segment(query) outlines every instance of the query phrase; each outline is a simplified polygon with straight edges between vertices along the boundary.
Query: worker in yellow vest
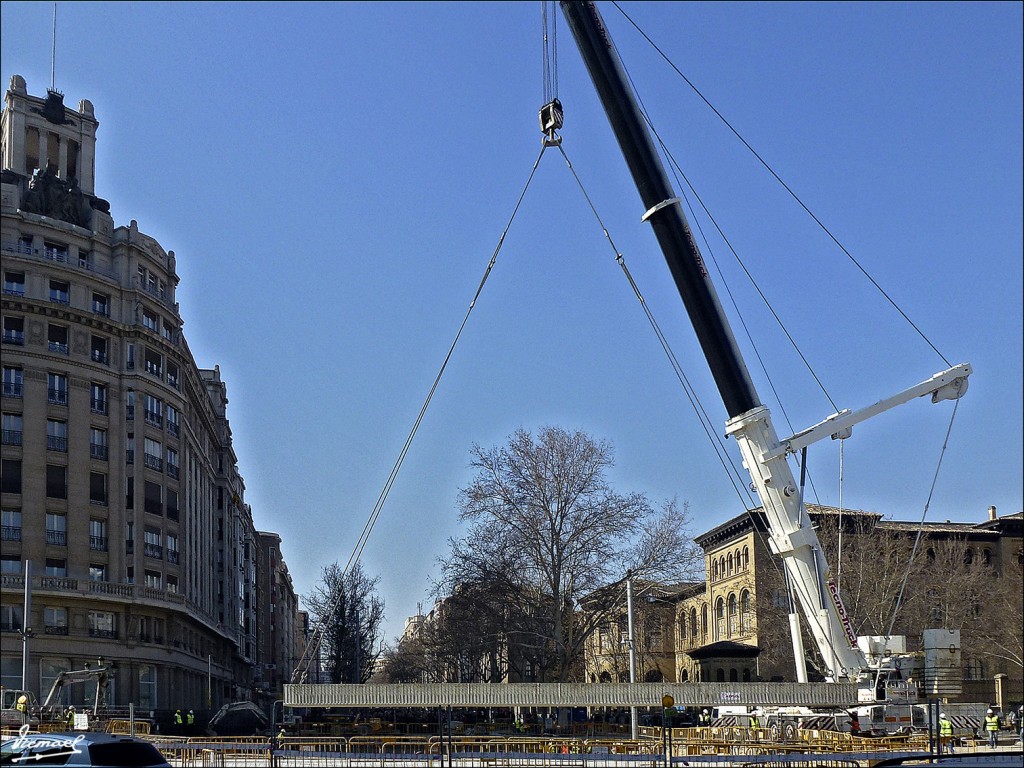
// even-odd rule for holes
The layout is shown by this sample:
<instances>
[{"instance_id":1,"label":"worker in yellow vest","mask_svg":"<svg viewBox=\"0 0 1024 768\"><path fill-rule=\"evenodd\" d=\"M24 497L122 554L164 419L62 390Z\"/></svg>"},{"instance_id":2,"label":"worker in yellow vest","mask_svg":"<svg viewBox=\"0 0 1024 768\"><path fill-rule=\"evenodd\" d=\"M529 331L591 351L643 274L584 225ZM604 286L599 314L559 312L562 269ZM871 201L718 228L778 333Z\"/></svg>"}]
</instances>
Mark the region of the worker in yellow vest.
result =
<instances>
[{"instance_id":1,"label":"worker in yellow vest","mask_svg":"<svg viewBox=\"0 0 1024 768\"><path fill-rule=\"evenodd\" d=\"M940 753L947 750L951 755L954 751L953 744L953 727L951 722L945 713L941 713L939 719Z\"/></svg>"},{"instance_id":2,"label":"worker in yellow vest","mask_svg":"<svg viewBox=\"0 0 1024 768\"><path fill-rule=\"evenodd\" d=\"M984 722L985 729L988 737L988 744L990 748L995 748L998 743L998 731L1000 727L999 718L994 712L993 709L989 708L985 717Z\"/></svg>"}]
</instances>

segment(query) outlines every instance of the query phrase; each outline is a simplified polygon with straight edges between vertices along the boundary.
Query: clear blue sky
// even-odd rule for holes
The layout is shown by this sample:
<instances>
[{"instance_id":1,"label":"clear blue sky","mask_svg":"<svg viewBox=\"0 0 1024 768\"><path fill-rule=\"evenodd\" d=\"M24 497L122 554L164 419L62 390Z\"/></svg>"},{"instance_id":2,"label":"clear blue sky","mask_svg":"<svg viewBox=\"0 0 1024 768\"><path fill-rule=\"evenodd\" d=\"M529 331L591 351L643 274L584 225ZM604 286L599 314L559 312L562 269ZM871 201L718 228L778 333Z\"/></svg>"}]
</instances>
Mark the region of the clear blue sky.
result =
<instances>
[{"instance_id":1,"label":"clear blue sky","mask_svg":"<svg viewBox=\"0 0 1024 768\"><path fill-rule=\"evenodd\" d=\"M65 2L57 6L56 85L69 105L91 99L98 119L97 189L120 226L132 221L177 255L184 329L199 366L221 365L237 452L257 527L278 532L298 593L308 593L324 564L347 559L389 475L541 147L536 113L543 100L540 2L307 3ZM992 504L1004 515L1022 510L1022 3L710 3L626 2L621 6L796 192L951 362L971 362L976 370L957 416L927 519L981 521ZM610 479L618 489L689 502L698 532L741 512L737 498L562 159L547 153L363 554L367 571L381 576L389 640L426 597L428 580L457 527L456 492L469 481L469 447L502 443L517 427L580 429L614 444L618 461ZM946 367L611 5L601 11L658 130L840 408L868 406ZM716 426L725 414L622 159L566 26L558 15L558 94L565 107L564 148ZM916 402L859 427L845 447L842 504L912 521L921 517L952 408ZM834 411L795 356L718 237L703 250L723 271L714 281L725 302L732 291L791 421L787 423L745 337L740 340L762 399L772 408L783 436L821 420ZM35 95L50 85L52 2L2 2L2 78L21 73ZM838 451L832 443L811 450L817 501L839 504Z\"/></svg>"}]
</instances>

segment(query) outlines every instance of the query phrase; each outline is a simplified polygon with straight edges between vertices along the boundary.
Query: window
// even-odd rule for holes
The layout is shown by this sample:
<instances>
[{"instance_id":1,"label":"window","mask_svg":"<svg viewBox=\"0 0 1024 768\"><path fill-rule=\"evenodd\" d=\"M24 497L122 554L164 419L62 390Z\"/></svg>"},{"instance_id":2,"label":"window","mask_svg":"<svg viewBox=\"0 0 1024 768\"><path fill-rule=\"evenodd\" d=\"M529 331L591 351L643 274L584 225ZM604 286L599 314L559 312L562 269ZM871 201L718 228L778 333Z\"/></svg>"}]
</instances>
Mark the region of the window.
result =
<instances>
[{"instance_id":1,"label":"window","mask_svg":"<svg viewBox=\"0 0 1024 768\"><path fill-rule=\"evenodd\" d=\"M143 309L142 316L144 328L157 332L159 324L159 319L157 315L146 309Z\"/></svg>"},{"instance_id":2,"label":"window","mask_svg":"<svg viewBox=\"0 0 1024 768\"><path fill-rule=\"evenodd\" d=\"M0 522L2 522L2 540L7 541L20 541L22 530L22 513L19 509L7 508L3 508L0 512Z\"/></svg>"},{"instance_id":3,"label":"window","mask_svg":"<svg viewBox=\"0 0 1024 768\"><path fill-rule=\"evenodd\" d=\"M126 478L125 489L125 508L128 510L134 510L134 478L130 476Z\"/></svg>"},{"instance_id":4,"label":"window","mask_svg":"<svg viewBox=\"0 0 1024 768\"><path fill-rule=\"evenodd\" d=\"M88 615L88 627L89 635L93 637L116 638L115 623L115 616L113 612L97 611L90 611Z\"/></svg>"},{"instance_id":5,"label":"window","mask_svg":"<svg viewBox=\"0 0 1024 768\"><path fill-rule=\"evenodd\" d=\"M3 336L2 340L4 344L9 344L19 346L24 346L24 317L6 316L3 319Z\"/></svg>"},{"instance_id":6,"label":"window","mask_svg":"<svg viewBox=\"0 0 1024 768\"><path fill-rule=\"evenodd\" d=\"M167 559L169 563L178 564L179 560L178 539L176 535L168 533L166 537Z\"/></svg>"},{"instance_id":7,"label":"window","mask_svg":"<svg viewBox=\"0 0 1024 768\"><path fill-rule=\"evenodd\" d=\"M62 546L66 546L66 516L52 513L46 513L46 540L47 544Z\"/></svg>"},{"instance_id":8,"label":"window","mask_svg":"<svg viewBox=\"0 0 1024 768\"><path fill-rule=\"evenodd\" d=\"M94 314L109 317L110 311L109 307L110 303L109 296L97 292L93 292L92 297L92 310Z\"/></svg>"},{"instance_id":9,"label":"window","mask_svg":"<svg viewBox=\"0 0 1024 768\"><path fill-rule=\"evenodd\" d=\"M44 608L44 632L48 635L68 635L67 609L63 607L54 607L48 606Z\"/></svg>"},{"instance_id":10,"label":"window","mask_svg":"<svg viewBox=\"0 0 1024 768\"><path fill-rule=\"evenodd\" d=\"M698 632L698 624L696 608L690 608L690 618L689 622L690 628L690 635L691 641L696 640Z\"/></svg>"},{"instance_id":11,"label":"window","mask_svg":"<svg viewBox=\"0 0 1024 768\"><path fill-rule=\"evenodd\" d=\"M46 494L48 498L67 499L67 466L47 464L46 469Z\"/></svg>"},{"instance_id":12,"label":"window","mask_svg":"<svg viewBox=\"0 0 1024 768\"><path fill-rule=\"evenodd\" d=\"M92 581L96 581L103 582L107 581L107 566L103 564L90 563L89 568L89 579Z\"/></svg>"},{"instance_id":13,"label":"window","mask_svg":"<svg viewBox=\"0 0 1024 768\"><path fill-rule=\"evenodd\" d=\"M144 399L144 417L146 422L154 426L162 427L163 421L162 411L163 407L161 400L149 394L145 394Z\"/></svg>"},{"instance_id":14,"label":"window","mask_svg":"<svg viewBox=\"0 0 1024 768\"><path fill-rule=\"evenodd\" d=\"M164 320L161 327L161 335L169 341L174 341L174 333L175 329L173 325L165 320Z\"/></svg>"},{"instance_id":15,"label":"window","mask_svg":"<svg viewBox=\"0 0 1024 768\"><path fill-rule=\"evenodd\" d=\"M2 555L0 558L0 573L7 574L18 574L23 572L23 568L19 556L15 555Z\"/></svg>"},{"instance_id":16,"label":"window","mask_svg":"<svg viewBox=\"0 0 1024 768\"><path fill-rule=\"evenodd\" d=\"M125 394L126 410L126 419L133 420L135 413L135 393L133 389L128 389Z\"/></svg>"},{"instance_id":17,"label":"window","mask_svg":"<svg viewBox=\"0 0 1024 768\"><path fill-rule=\"evenodd\" d=\"M166 585L167 591L174 593L178 593L178 577L173 575L168 575L166 579Z\"/></svg>"},{"instance_id":18,"label":"window","mask_svg":"<svg viewBox=\"0 0 1024 768\"><path fill-rule=\"evenodd\" d=\"M131 520L126 523L125 534L126 553L131 555L134 551L134 524Z\"/></svg>"},{"instance_id":19,"label":"window","mask_svg":"<svg viewBox=\"0 0 1024 768\"><path fill-rule=\"evenodd\" d=\"M105 365L109 364L108 349L108 339L101 336L91 335L91 359L95 362Z\"/></svg>"},{"instance_id":20,"label":"window","mask_svg":"<svg viewBox=\"0 0 1024 768\"><path fill-rule=\"evenodd\" d=\"M145 466L158 471L162 471L163 464L162 453L162 444L158 441L149 438L145 438L144 443L144 460Z\"/></svg>"},{"instance_id":21,"label":"window","mask_svg":"<svg viewBox=\"0 0 1024 768\"><path fill-rule=\"evenodd\" d=\"M48 373L48 402L52 404L63 405L67 405L68 401L68 379L66 375L55 373Z\"/></svg>"},{"instance_id":22,"label":"window","mask_svg":"<svg viewBox=\"0 0 1024 768\"><path fill-rule=\"evenodd\" d=\"M180 431L179 420L179 415L177 409L168 404L166 407L166 426L168 433L175 437L179 436Z\"/></svg>"},{"instance_id":23,"label":"window","mask_svg":"<svg viewBox=\"0 0 1024 768\"><path fill-rule=\"evenodd\" d=\"M23 437L23 421L22 414L2 413L2 444L7 445L21 445Z\"/></svg>"},{"instance_id":24,"label":"window","mask_svg":"<svg viewBox=\"0 0 1024 768\"><path fill-rule=\"evenodd\" d=\"M161 533L157 530L147 529L144 533L144 552L145 556L155 558L162 559L163 555L163 549L161 543Z\"/></svg>"},{"instance_id":25,"label":"window","mask_svg":"<svg viewBox=\"0 0 1024 768\"><path fill-rule=\"evenodd\" d=\"M179 516L178 497L178 492L168 488L166 491L166 512L168 519L177 521Z\"/></svg>"},{"instance_id":26,"label":"window","mask_svg":"<svg viewBox=\"0 0 1024 768\"><path fill-rule=\"evenodd\" d=\"M49 297L51 302L67 305L70 299L70 286L68 282L50 279L49 284Z\"/></svg>"},{"instance_id":27,"label":"window","mask_svg":"<svg viewBox=\"0 0 1024 768\"><path fill-rule=\"evenodd\" d=\"M175 389L179 389L179 369L177 365L169 361L167 362L167 384Z\"/></svg>"},{"instance_id":28,"label":"window","mask_svg":"<svg viewBox=\"0 0 1024 768\"><path fill-rule=\"evenodd\" d=\"M23 397L23 368L3 366L3 382L2 397L8 397L19 398Z\"/></svg>"},{"instance_id":29,"label":"window","mask_svg":"<svg viewBox=\"0 0 1024 768\"><path fill-rule=\"evenodd\" d=\"M90 454L92 458L104 461L108 459L107 438L107 434L105 430L94 427L90 429Z\"/></svg>"},{"instance_id":30,"label":"window","mask_svg":"<svg viewBox=\"0 0 1024 768\"><path fill-rule=\"evenodd\" d=\"M25 272L15 272L4 270L4 278L3 293L20 296L25 296Z\"/></svg>"},{"instance_id":31,"label":"window","mask_svg":"<svg viewBox=\"0 0 1024 768\"><path fill-rule=\"evenodd\" d=\"M725 602L722 598L718 598L715 603L715 633L716 639L720 640L726 637L725 614Z\"/></svg>"},{"instance_id":32,"label":"window","mask_svg":"<svg viewBox=\"0 0 1024 768\"><path fill-rule=\"evenodd\" d=\"M0 608L0 631L7 632L19 632L22 628L22 606L3 604ZM20 688L20 677L17 684Z\"/></svg>"},{"instance_id":33,"label":"window","mask_svg":"<svg viewBox=\"0 0 1024 768\"><path fill-rule=\"evenodd\" d=\"M734 636L738 630L737 618L738 620L738 611L737 598L735 594L730 594L728 597L728 603L727 607L728 613L728 621L727 628L728 636Z\"/></svg>"},{"instance_id":34,"label":"window","mask_svg":"<svg viewBox=\"0 0 1024 768\"><path fill-rule=\"evenodd\" d=\"M143 664L139 668L139 708L143 710L155 710L157 707L157 675L155 666Z\"/></svg>"},{"instance_id":35,"label":"window","mask_svg":"<svg viewBox=\"0 0 1024 768\"><path fill-rule=\"evenodd\" d=\"M126 351L125 358L127 370L133 370L135 367L135 343L126 343Z\"/></svg>"},{"instance_id":36,"label":"window","mask_svg":"<svg viewBox=\"0 0 1024 768\"><path fill-rule=\"evenodd\" d=\"M126 566L126 574L125 579L126 583L132 585L135 583L134 572L134 566L128 565L130 566Z\"/></svg>"},{"instance_id":37,"label":"window","mask_svg":"<svg viewBox=\"0 0 1024 768\"><path fill-rule=\"evenodd\" d=\"M0 492L12 494L21 494L22 490L22 464L21 460L15 459L2 459L0 462Z\"/></svg>"},{"instance_id":38,"label":"window","mask_svg":"<svg viewBox=\"0 0 1024 768\"><path fill-rule=\"evenodd\" d=\"M145 481L144 501L145 507L145 511L152 514L161 515L163 514L161 486L155 483L149 481Z\"/></svg>"},{"instance_id":39,"label":"window","mask_svg":"<svg viewBox=\"0 0 1024 768\"><path fill-rule=\"evenodd\" d=\"M105 521L96 519L90 519L90 549L97 551L107 551L107 526Z\"/></svg>"},{"instance_id":40,"label":"window","mask_svg":"<svg viewBox=\"0 0 1024 768\"><path fill-rule=\"evenodd\" d=\"M47 422L47 451L67 452L67 422L65 421L48 419Z\"/></svg>"},{"instance_id":41,"label":"window","mask_svg":"<svg viewBox=\"0 0 1024 768\"><path fill-rule=\"evenodd\" d=\"M754 615L752 609L751 592L745 589L741 592L739 609L740 611L740 624L741 630L747 631L752 629Z\"/></svg>"},{"instance_id":42,"label":"window","mask_svg":"<svg viewBox=\"0 0 1024 768\"><path fill-rule=\"evenodd\" d=\"M174 479L178 479L179 475L179 464L178 453L175 449L167 448L166 451L167 472L168 476Z\"/></svg>"},{"instance_id":43,"label":"window","mask_svg":"<svg viewBox=\"0 0 1024 768\"><path fill-rule=\"evenodd\" d=\"M98 472L90 472L90 503L98 505L106 506L108 502L107 474Z\"/></svg>"},{"instance_id":44,"label":"window","mask_svg":"<svg viewBox=\"0 0 1024 768\"><path fill-rule=\"evenodd\" d=\"M105 385L93 382L90 388L90 408L93 413L102 414L106 414L107 410L107 390Z\"/></svg>"},{"instance_id":45,"label":"window","mask_svg":"<svg viewBox=\"0 0 1024 768\"><path fill-rule=\"evenodd\" d=\"M748 569L749 565L749 548L746 546L743 547L742 556L743 568L744 570Z\"/></svg>"},{"instance_id":46,"label":"window","mask_svg":"<svg viewBox=\"0 0 1024 768\"><path fill-rule=\"evenodd\" d=\"M126 437L126 463L130 465L134 463L134 452L135 444L134 433L128 433Z\"/></svg>"},{"instance_id":47,"label":"window","mask_svg":"<svg viewBox=\"0 0 1024 768\"><path fill-rule=\"evenodd\" d=\"M46 576L51 577L66 578L67 574L66 559L60 558L46 558L44 571Z\"/></svg>"},{"instance_id":48,"label":"window","mask_svg":"<svg viewBox=\"0 0 1024 768\"><path fill-rule=\"evenodd\" d=\"M68 249L66 245L54 243L49 241L44 241L44 254L46 258L59 262L66 263L68 258Z\"/></svg>"},{"instance_id":49,"label":"window","mask_svg":"<svg viewBox=\"0 0 1024 768\"><path fill-rule=\"evenodd\" d=\"M145 368L146 372L159 378L162 378L163 372L163 358L161 354L153 350L147 348L145 352Z\"/></svg>"},{"instance_id":50,"label":"window","mask_svg":"<svg viewBox=\"0 0 1024 768\"><path fill-rule=\"evenodd\" d=\"M146 587L156 589L162 589L162 577L160 573L156 571L146 570L144 572L144 583Z\"/></svg>"}]
</instances>

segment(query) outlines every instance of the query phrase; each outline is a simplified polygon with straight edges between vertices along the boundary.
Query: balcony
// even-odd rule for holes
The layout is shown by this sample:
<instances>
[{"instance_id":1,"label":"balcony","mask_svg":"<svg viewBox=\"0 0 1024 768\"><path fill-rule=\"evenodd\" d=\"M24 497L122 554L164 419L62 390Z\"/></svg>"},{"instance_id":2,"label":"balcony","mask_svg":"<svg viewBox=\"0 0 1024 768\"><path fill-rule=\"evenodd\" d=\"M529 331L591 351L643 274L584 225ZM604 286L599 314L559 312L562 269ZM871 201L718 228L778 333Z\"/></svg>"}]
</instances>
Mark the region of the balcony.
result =
<instances>
[{"instance_id":1,"label":"balcony","mask_svg":"<svg viewBox=\"0 0 1024 768\"><path fill-rule=\"evenodd\" d=\"M45 626L44 631L44 635L68 635L68 626Z\"/></svg>"},{"instance_id":2,"label":"balcony","mask_svg":"<svg viewBox=\"0 0 1024 768\"><path fill-rule=\"evenodd\" d=\"M3 382L2 397L23 398L23 384L20 382Z\"/></svg>"},{"instance_id":3,"label":"balcony","mask_svg":"<svg viewBox=\"0 0 1024 768\"><path fill-rule=\"evenodd\" d=\"M110 629L102 629L90 627L88 631L89 636L94 638L115 639L118 637L116 630Z\"/></svg>"},{"instance_id":4,"label":"balcony","mask_svg":"<svg viewBox=\"0 0 1024 768\"><path fill-rule=\"evenodd\" d=\"M144 419L146 423L158 427L162 427L163 423L162 415L158 411L144 410Z\"/></svg>"},{"instance_id":5,"label":"balcony","mask_svg":"<svg viewBox=\"0 0 1024 768\"><path fill-rule=\"evenodd\" d=\"M92 304L92 312L97 315L105 317L109 317L109 309L107 305L102 303L96 302L94 301Z\"/></svg>"},{"instance_id":6,"label":"balcony","mask_svg":"<svg viewBox=\"0 0 1024 768\"><path fill-rule=\"evenodd\" d=\"M179 564L179 552L176 550L167 550L167 562L175 565Z\"/></svg>"},{"instance_id":7,"label":"balcony","mask_svg":"<svg viewBox=\"0 0 1024 768\"><path fill-rule=\"evenodd\" d=\"M107 551L108 548L107 537L103 536L90 535L89 540L91 550L100 551Z\"/></svg>"},{"instance_id":8,"label":"balcony","mask_svg":"<svg viewBox=\"0 0 1024 768\"><path fill-rule=\"evenodd\" d=\"M135 415L135 405L126 405L126 420L133 420Z\"/></svg>"},{"instance_id":9,"label":"balcony","mask_svg":"<svg viewBox=\"0 0 1024 768\"><path fill-rule=\"evenodd\" d=\"M68 343L50 340L48 343L48 351L56 353L66 355L69 353L69 348Z\"/></svg>"},{"instance_id":10,"label":"balcony","mask_svg":"<svg viewBox=\"0 0 1024 768\"><path fill-rule=\"evenodd\" d=\"M178 521L179 517L179 511L177 507L168 507L166 516L170 520L174 521Z\"/></svg>"},{"instance_id":11,"label":"balcony","mask_svg":"<svg viewBox=\"0 0 1024 768\"><path fill-rule=\"evenodd\" d=\"M163 467L163 462L162 458L144 452L144 463L146 467L159 471L162 471Z\"/></svg>"},{"instance_id":12,"label":"balcony","mask_svg":"<svg viewBox=\"0 0 1024 768\"><path fill-rule=\"evenodd\" d=\"M163 559L163 547L158 545L150 544L144 544L144 556L159 559Z\"/></svg>"},{"instance_id":13,"label":"balcony","mask_svg":"<svg viewBox=\"0 0 1024 768\"><path fill-rule=\"evenodd\" d=\"M61 436L47 435L47 451L67 452L67 438Z\"/></svg>"},{"instance_id":14,"label":"balcony","mask_svg":"<svg viewBox=\"0 0 1024 768\"><path fill-rule=\"evenodd\" d=\"M126 464L130 465L134 463L134 449L126 449Z\"/></svg>"},{"instance_id":15,"label":"balcony","mask_svg":"<svg viewBox=\"0 0 1024 768\"><path fill-rule=\"evenodd\" d=\"M168 464L166 471L167 475L173 479L179 479L179 473L180 471L177 465Z\"/></svg>"},{"instance_id":16,"label":"balcony","mask_svg":"<svg viewBox=\"0 0 1024 768\"><path fill-rule=\"evenodd\" d=\"M166 427L168 434L177 438L180 434L180 428L178 423L168 420Z\"/></svg>"},{"instance_id":17,"label":"balcony","mask_svg":"<svg viewBox=\"0 0 1024 768\"><path fill-rule=\"evenodd\" d=\"M163 373L162 367L151 362L147 360L146 362L145 369L147 373L154 376L159 379L162 379Z\"/></svg>"},{"instance_id":18,"label":"balcony","mask_svg":"<svg viewBox=\"0 0 1024 768\"><path fill-rule=\"evenodd\" d=\"M62 546L66 546L66 531L50 530L46 530L46 543L51 545Z\"/></svg>"},{"instance_id":19,"label":"balcony","mask_svg":"<svg viewBox=\"0 0 1024 768\"><path fill-rule=\"evenodd\" d=\"M22 529L17 526L3 526L0 530L0 538L5 541L21 541L22 537Z\"/></svg>"},{"instance_id":20,"label":"balcony","mask_svg":"<svg viewBox=\"0 0 1024 768\"><path fill-rule=\"evenodd\" d=\"M2 444L7 445L16 445L14 446L22 445L22 438L23 434L22 430L6 430L2 430Z\"/></svg>"},{"instance_id":21,"label":"balcony","mask_svg":"<svg viewBox=\"0 0 1024 768\"><path fill-rule=\"evenodd\" d=\"M91 359L95 362L105 365L109 364L108 356L106 352L98 349L93 349L91 352Z\"/></svg>"},{"instance_id":22,"label":"balcony","mask_svg":"<svg viewBox=\"0 0 1024 768\"><path fill-rule=\"evenodd\" d=\"M24 346L24 332L20 331L4 331L2 339L3 344L7 344L19 346Z\"/></svg>"},{"instance_id":23,"label":"balcony","mask_svg":"<svg viewBox=\"0 0 1024 768\"><path fill-rule=\"evenodd\" d=\"M64 405L66 406L68 402L68 394L66 389L56 389L50 388L48 391L48 402L51 404Z\"/></svg>"},{"instance_id":24,"label":"balcony","mask_svg":"<svg viewBox=\"0 0 1024 768\"><path fill-rule=\"evenodd\" d=\"M93 413L100 414L107 414L107 403L105 399L95 398L91 398L90 403L90 408Z\"/></svg>"},{"instance_id":25,"label":"balcony","mask_svg":"<svg viewBox=\"0 0 1024 768\"><path fill-rule=\"evenodd\" d=\"M90 446L90 456L95 459L106 461L108 458L108 449L106 445L91 443Z\"/></svg>"},{"instance_id":26,"label":"balcony","mask_svg":"<svg viewBox=\"0 0 1024 768\"><path fill-rule=\"evenodd\" d=\"M125 550L126 554L134 554L134 541L130 539L125 539Z\"/></svg>"}]
</instances>

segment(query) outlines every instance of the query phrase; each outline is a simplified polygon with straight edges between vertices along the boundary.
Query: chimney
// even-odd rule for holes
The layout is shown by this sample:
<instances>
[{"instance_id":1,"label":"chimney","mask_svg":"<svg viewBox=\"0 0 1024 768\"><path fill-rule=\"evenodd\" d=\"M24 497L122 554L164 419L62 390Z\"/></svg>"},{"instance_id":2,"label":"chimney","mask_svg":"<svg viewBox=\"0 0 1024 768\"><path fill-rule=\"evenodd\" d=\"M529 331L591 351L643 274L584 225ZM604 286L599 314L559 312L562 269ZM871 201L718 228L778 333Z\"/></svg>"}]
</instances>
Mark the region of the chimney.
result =
<instances>
[{"instance_id":1,"label":"chimney","mask_svg":"<svg viewBox=\"0 0 1024 768\"><path fill-rule=\"evenodd\" d=\"M994 521L997 519L996 508L995 506L988 506L988 517L989 521Z\"/></svg>"}]
</instances>

